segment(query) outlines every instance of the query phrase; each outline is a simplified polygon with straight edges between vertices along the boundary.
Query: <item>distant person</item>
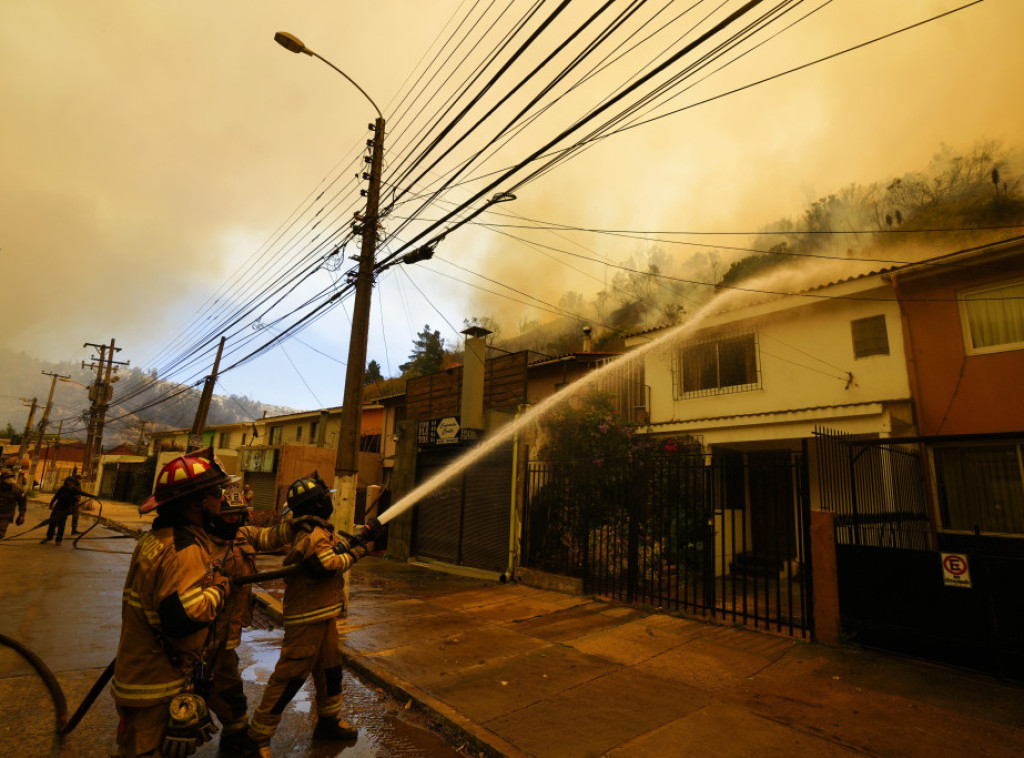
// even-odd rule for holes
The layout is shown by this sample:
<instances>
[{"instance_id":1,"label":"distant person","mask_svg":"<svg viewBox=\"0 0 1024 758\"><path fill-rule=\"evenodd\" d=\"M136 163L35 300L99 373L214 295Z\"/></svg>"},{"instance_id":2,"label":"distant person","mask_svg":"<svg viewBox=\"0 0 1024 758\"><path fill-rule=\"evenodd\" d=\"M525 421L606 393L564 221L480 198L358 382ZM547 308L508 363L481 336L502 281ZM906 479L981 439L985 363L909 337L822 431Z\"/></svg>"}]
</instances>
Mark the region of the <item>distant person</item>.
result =
<instances>
[{"instance_id":1,"label":"distant person","mask_svg":"<svg viewBox=\"0 0 1024 758\"><path fill-rule=\"evenodd\" d=\"M357 738L358 730L341 718L342 698L342 663L336 621L341 612L344 575L366 551L360 540L347 538L337 533L327 519L333 510L329 489L315 471L312 476L298 479L290 487L287 496L288 508L295 521L293 545L284 558L284 566L301 566L301 573L287 577L283 605L284 637L279 658L249 725L244 754L269 758L271 741L285 708L312 673L315 690L317 721L312 735L314 739L351 740ZM363 528L363 533L372 536L378 527L374 524Z\"/></svg>"},{"instance_id":2,"label":"distant person","mask_svg":"<svg viewBox=\"0 0 1024 758\"><path fill-rule=\"evenodd\" d=\"M67 518L78 505L83 494L76 484L74 477L67 477L60 488L54 494L49 504L50 516L46 535L41 544L47 543L54 539L57 546L62 544Z\"/></svg>"},{"instance_id":3,"label":"distant person","mask_svg":"<svg viewBox=\"0 0 1024 758\"><path fill-rule=\"evenodd\" d=\"M252 516L253 506L253 492L248 484L243 484L242 493L246 509L247 508L249 516Z\"/></svg>"},{"instance_id":4,"label":"distant person","mask_svg":"<svg viewBox=\"0 0 1024 758\"><path fill-rule=\"evenodd\" d=\"M24 524L27 507L27 499L24 489L16 482L17 472L13 466L6 465L0 468L0 539L4 538L7 530L12 520L19 526ZM17 517L14 516L17 509Z\"/></svg>"}]
</instances>

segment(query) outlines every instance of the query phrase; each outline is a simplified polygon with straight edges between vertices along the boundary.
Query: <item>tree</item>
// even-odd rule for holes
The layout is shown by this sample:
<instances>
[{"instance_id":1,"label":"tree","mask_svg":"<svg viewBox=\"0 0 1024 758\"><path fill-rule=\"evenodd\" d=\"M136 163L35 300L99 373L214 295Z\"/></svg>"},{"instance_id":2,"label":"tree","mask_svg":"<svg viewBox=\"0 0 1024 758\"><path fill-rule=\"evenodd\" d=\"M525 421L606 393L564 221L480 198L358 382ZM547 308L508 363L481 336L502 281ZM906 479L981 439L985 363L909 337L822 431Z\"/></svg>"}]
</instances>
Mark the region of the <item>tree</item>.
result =
<instances>
[{"instance_id":1,"label":"tree","mask_svg":"<svg viewBox=\"0 0 1024 758\"><path fill-rule=\"evenodd\" d=\"M375 360L372 360L367 364L364 376L364 384L368 385L378 383L383 380L379 363Z\"/></svg>"},{"instance_id":2,"label":"tree","mask_svg":"<svg viewBox=\"0 0 1024 758\"><path fill-rule=\"evenodd\" d=\"M17 430L15 429L10 421L8 421L4 430L0 433L4 437L9 438L13 437L17 435Z\"/></svg>"},{"instance_id":3,"label":"tree","mask_svg":"<svg viewBox=\"0 0 1024 758\"><path fill-rule=\"evenodd\" d=\"M413 349L409 356L409 361L399 367L402 372L409 377L425 376L440 371L444 363L445 353L444 341L437 330L431 331L427 323L413 342Z\"/></svg>"}]
</instances>

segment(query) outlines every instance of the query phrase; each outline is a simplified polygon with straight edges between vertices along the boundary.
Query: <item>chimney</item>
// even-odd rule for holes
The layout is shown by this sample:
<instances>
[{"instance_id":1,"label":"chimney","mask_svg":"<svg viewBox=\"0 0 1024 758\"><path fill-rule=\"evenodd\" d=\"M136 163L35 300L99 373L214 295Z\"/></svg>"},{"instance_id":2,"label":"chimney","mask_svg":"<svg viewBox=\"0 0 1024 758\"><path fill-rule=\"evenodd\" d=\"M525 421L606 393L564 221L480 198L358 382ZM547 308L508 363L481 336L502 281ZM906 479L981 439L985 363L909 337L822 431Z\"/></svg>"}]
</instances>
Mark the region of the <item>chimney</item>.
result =
<instances>
[{"instance_id":1,"label":"chimney","mask_svg":"<svg viewBox=\"0 0 1024 758\"><path fill-rule=\"evenodd\" d=\"M588 325L583 327L583 335L584 333L582 352L587 353L593 352L593 343L591 335L592 328Z\"/></svg>"},{"instance_id":2,"label":"chimney","mask_svg":"<svg viewBox=\"0 0 1024 758\"><path fill-rule=\"evenodd\" d=\"M486 352L486 337L491 331L478 326L471 326L462 332L466 336L464 354L460 415L460 427L465 429L484 430L484 387Z\"/></svg>"}]
</instances>

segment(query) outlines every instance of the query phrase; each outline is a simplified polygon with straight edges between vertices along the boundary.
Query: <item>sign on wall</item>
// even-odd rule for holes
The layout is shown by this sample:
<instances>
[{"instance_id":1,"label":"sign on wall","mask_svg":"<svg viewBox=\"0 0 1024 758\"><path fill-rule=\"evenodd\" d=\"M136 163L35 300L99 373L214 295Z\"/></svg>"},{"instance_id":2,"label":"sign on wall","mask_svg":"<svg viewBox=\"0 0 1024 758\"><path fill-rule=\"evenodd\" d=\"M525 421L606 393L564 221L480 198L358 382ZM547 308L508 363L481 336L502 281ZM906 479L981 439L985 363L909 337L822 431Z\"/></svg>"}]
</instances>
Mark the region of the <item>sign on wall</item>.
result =
<instances>
[{"instance_id":1,"label":"sign on wall","mask_svg":"<svg viewBox=\"0 0 1024 758\"><path fill-rule=\"evenodd\" d=\"M969 590L972 586L970 576L968 560L967 555L963 554L945 553L940 553L941 558L944 584L946 586L969 588Z\"/></svg>"},{"instance_id":2,"label":"sign on wall","mask_svg":"<svg viewBox=\"0 0 1024 758\"><path fill-rule=\"evenodd\" d=\"M262 473L272 473L276 470L277 449L268 449L255 448L241 450L241 470L245 472Z\"/></svg>"},{"instance_id":3,"label":"sign on wall","mask_svg":"<svg viewBox=\"0 0 1024 758\"><path fill-rule=\"evenodd\" d=\"M434 446L458 444L460 440L460 422L458 416L449 416L441 418L417 421L417 443L421 446Z\"/></svg>"}]
</instances>

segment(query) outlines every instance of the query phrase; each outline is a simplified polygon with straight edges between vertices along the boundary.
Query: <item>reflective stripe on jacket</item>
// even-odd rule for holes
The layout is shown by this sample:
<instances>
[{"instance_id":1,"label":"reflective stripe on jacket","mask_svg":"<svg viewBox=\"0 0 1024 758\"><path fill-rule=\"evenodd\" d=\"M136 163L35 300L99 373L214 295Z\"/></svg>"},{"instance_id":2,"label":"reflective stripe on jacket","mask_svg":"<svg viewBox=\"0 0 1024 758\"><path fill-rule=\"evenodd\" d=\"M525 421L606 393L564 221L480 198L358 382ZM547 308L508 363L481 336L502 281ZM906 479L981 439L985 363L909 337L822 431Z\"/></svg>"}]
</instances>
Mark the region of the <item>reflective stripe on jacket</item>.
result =
<instances>
[{"instance_id":1,"label":"reflective stripe on jacket","mask_svg":"<svg viewBox=\"0 0 1024 758\"><path fill-rule=\"evenodd\" d=\"M335 548L340 544L340 540L329 523L320 520L321 525L310 525L306 528L296 529L292 547L285 557L284 566L300 565L304 568L301 573L287 578L283 604L283 619L285 627L316 623L339 616L343 607L344 574L358 559L348 552L336 553Z\"/></svg>"},{"instance_id":2,"label":"reflective stripe on jacket","mask_svg":"<svg viewBox=\"0 0 1024 758\"><path fill-rule=\"evenodd\" d=\"M141 707L169 700L186 688L187 674L202 657L210 625L224 604L226 591L223 580L216 576L207 535L200 527L189 524L160 527L159 517L153 529L141 538L133 554L123 592L121 632L111 690L114 700L122 706Z\"/></svg>"},{"instance_id":3,"label":"reflective stripe on jacket","mask_svg":"<svg viewBox=\"0 0 1024 758\"><path fill-rule=\"evenodd\" d=\"M276 551L292 541L292 523L286 520L277 525L264 528L253 526L240 527L233 542L229 543L211 537L215 556L224 555L221 571L228 577L249 576L257 573L256 554ZM223 611L216 626L217 646L225 642L223 634L227 635L225 650L239 647L242 629L252 623L252 607L251 603L252 585L246 584L234 588L227 600Z\"/></svg>"}]
</instances>

